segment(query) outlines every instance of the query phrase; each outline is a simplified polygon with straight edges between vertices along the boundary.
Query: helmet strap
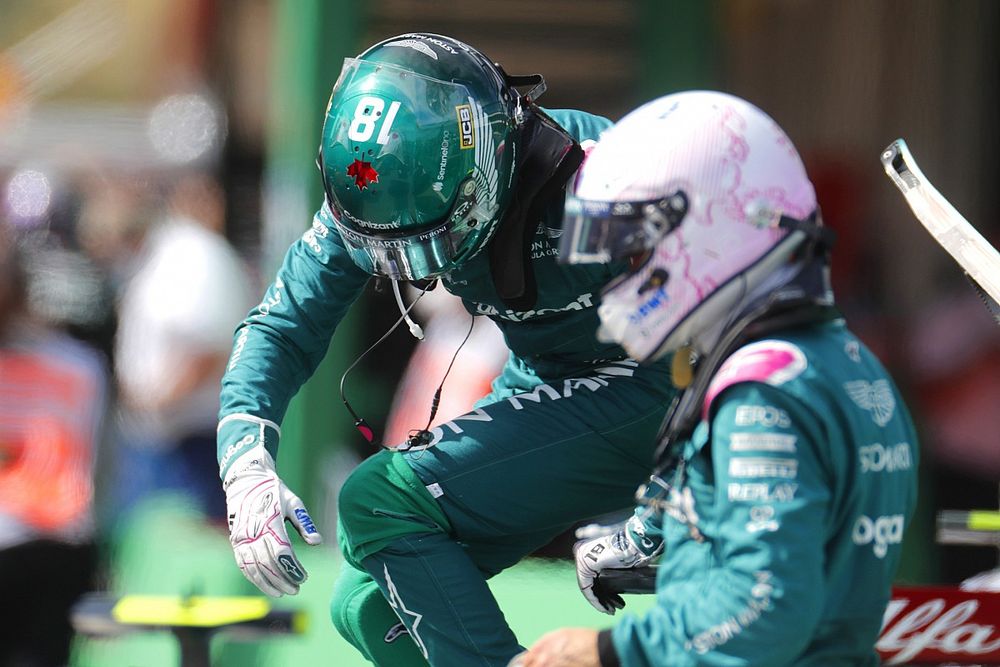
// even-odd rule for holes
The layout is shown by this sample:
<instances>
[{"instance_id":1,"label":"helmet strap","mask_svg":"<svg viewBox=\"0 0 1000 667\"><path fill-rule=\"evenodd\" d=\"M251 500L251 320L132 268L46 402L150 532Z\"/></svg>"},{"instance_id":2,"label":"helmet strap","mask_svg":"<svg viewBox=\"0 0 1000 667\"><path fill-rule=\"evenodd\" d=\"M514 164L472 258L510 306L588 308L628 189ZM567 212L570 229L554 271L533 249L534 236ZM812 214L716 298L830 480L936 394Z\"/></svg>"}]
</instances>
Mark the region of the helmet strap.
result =
<instances>
[{"instance_id":1,"label":"helmet strap","mask_svg":"<svg viewBox=\"0 0 1000 667\"><path fill-rule=\"evenodd\" d=\"M539 225L549 206L562 200L566 184L582 163L584 155L582 148L567 132L535 105L528 103L524 122L520 132L515 155L516 179L510 200L489 247L491 273L498 296L513 311L526 311L533 307L537 299L537 289L531 259L531 245Z\"/></svg>"},{"instance_id":2,"label":"helmet strap","mask_svg":"<svg viewBox=\"0 0 1000 667\"><path fill-rule=\"evenodd\" d=\"M807 252L812 255L822 256L828 264L830 257L830 253L836 241L836 233L830 228L822 224L821 214L818 209L804 219L798 219L787 216L781 216L778 222L778 227L792 232L797 231L804 233L808 240L806 247Z\"/></svg>"}]
</instances>

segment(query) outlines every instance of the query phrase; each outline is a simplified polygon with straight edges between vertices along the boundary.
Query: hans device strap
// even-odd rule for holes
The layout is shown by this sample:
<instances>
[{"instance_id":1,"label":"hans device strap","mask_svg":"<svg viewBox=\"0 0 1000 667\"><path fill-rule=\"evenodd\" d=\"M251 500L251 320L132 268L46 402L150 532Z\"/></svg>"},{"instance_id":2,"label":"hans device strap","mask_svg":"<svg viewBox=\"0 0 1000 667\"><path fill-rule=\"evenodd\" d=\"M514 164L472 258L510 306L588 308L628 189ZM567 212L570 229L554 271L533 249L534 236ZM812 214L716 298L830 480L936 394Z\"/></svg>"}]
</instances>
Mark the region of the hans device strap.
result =
<instances>
[{"instance_id":1,"label":"hans device strap","mask_svg":"<svg viewBox=\"0 0 1000 667\"><path fill-rule=\"evenodd\" d=\"M537 288L530 258L530 245L546 210L563 192L567 182L583 161L584 154L580 145L553 120L532 103L525 110L525 121L518 147L521 155L516 158L517 180L512 199L489 246L491 274L498 296L511 310L522 311L532 309L537 299Z\"/></svg>"}]
</instances>

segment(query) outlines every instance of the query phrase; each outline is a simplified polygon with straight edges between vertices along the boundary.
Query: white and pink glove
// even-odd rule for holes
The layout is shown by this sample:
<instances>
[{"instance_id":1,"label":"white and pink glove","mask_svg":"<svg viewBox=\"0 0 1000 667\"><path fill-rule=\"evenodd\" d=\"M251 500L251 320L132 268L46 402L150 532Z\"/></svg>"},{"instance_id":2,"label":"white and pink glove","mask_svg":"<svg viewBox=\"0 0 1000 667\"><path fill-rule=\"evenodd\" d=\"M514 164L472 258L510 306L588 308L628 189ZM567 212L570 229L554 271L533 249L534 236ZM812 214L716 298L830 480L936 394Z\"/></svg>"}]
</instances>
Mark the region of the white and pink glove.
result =
<instances>
[{"instance_id":1,"label":"white and pink glove","mask_svg":"<svg viewBox=\"0 0 1000 667\"><path fill-rule=\"evenodd\" d=\"M245 577L264 593L273 597L297 594L300 586L307 578L307 573L295 555L284 523L286 519L292 523L307 544L316 545L323 541L302 502L278 477L273 458L262 446L257 446L241 455L230 467L223 484L226 495L230 540L234 550L236 562Z\"/></svg>"}]
</instances>

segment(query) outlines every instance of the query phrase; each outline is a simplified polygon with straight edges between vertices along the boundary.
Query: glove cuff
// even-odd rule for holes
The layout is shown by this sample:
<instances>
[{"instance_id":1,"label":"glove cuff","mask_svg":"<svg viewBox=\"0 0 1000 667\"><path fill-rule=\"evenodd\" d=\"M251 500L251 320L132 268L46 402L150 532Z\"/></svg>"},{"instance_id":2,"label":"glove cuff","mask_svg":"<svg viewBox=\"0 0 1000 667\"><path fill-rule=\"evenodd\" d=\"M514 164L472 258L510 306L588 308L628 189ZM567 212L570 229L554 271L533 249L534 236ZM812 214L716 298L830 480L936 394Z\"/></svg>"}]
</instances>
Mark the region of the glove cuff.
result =
<instances>
[{"instance_id":1,"label":"glove cuff","mask_svg":"<svg viewBox=\"0 0 1000 667\"><path fill-rule=\"evenodd\" d=\"M231 485L239 479L246 476L248 472L263 474L275 473L275 463L269 452L262 446L256 446L242 454L230 463L223 482L223 491L228 490Z\"/></svg>"},{"instance_id":2,"label":"glove cuff","mask_svg":"<svg viewBox=\"0 0 1000 667\"><path fill-rule=\"evenodd\" d=\"M230 476L230 470L234 468L237 460L242 458L246 453L258 448L266 449L272 458L276 455L278 442L280 437L280 429L276 423L253 415L239 413L228 415L222 418L217 427L217 453L220 469L220 478L224 480Z\"/></svg>"},{"instance_id":3,"label":"glove cuff","mask_svg":"<svg viewBox=\"0 0 1000 667\"><path fill-rule=\"evenodd\" d=\"M623 531L631 545L641 556L641 560L645 562L660 554L663 548L663 540L658 531L654 533L643 522L638 516L634 515L626 523Z\"/></svg>"}]
</instances>

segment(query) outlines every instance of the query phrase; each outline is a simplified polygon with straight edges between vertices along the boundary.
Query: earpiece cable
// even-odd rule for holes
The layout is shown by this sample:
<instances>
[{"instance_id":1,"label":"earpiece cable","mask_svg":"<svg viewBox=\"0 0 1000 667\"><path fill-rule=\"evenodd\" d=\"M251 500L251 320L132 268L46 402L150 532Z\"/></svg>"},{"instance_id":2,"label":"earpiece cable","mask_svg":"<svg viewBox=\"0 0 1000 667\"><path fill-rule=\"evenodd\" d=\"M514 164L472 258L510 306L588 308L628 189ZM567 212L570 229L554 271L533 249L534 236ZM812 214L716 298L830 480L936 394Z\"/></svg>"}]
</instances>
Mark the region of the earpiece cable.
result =
<instances>
[{"instance_id":1,"label":"earpiece cable","mask_svg":"<svg viewBox=\"0 0 1000 667\"><path fill-rule=\"evenodd\" d=\"M402 314L386 332L351 363L341 376L339 391L342 402L355 421L354 426L369 443L374 442L374 431L368 423L354 411L346 396L345 385L347 377L364 358L398 328L403 321L409 319L409 313L429 289L430 285L422 289L412 303L406 308L402 310Z\"/></svg>"}]
</instances>

